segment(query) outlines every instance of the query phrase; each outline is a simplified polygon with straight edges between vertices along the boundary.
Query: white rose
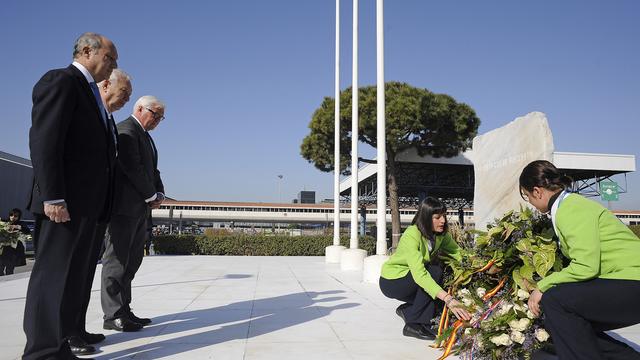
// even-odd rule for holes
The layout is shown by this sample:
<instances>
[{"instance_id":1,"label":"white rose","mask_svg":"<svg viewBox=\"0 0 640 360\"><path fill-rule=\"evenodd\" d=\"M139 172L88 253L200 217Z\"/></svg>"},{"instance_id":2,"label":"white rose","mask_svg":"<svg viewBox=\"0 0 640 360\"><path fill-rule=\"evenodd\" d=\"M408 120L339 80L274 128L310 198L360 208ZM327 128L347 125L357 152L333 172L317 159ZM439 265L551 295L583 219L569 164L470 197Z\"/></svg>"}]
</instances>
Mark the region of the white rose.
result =
<instances>
[{"instance_id":1,"label":"white rose","mask_svg":"<svg viewBox=\"0 0 640 360\"><path fill-rule=\"evenodd\" d=\"M513 320L509 322L509 326L512 330L517 331L524 331L529 326L530 322L531 321L527 318L523 318L518 320Z\"/></svg>"},{"instance_id":2,"label":"white rose","mask_svg":"<svg viewBox=\"0 0 640 360\"><path fill-rule=\"evenodd\" d=\"M549 338L550 337L548 333L542 328L540 328L535 331L535 336L538 341L543 342L547 341Z\"/></svg>"},{"instance_id":3,"label":"white rose","mask_svg":"<svg viewBox=\"0 0 640 360\"><path fill-rule=\"evenodd\" d=\"M471 306L474 303L472 299L465 297L463 298L462 299L462 303L467 307Z\"/></svg>"},{"instance_id":4,"label":"white rose","mask_svg":"<svg viewBox=\"0 0 640 360\"><path fill-rule=\"evenodd\" d=\"M523 306L518 304L514 304L513 308L515 311L526 312L527 309Z\"/></svg>"},{"instance_id":5,"label":"white rose","mask_svg":"<svg viewBox=\"0 0 640 360\"><path fill-rule=\"evenodd\" d=\"M524 340L525 340L525 336L522 332L518 331L513 331L510 336L510 339L519 344L523 344Z\"/></svg>"},{"instance_id":6,"label":"white rose","mask_svg":"<svg viewBox=\"0 0 640 360\"><path fill-rule=\"evenodd\" d=\"M484 348L484 344L481 337L478 337L475 343L475 344L478 349L482 349Z\"/></svg>"},{"instance_id":7,"label":"white rose","mask_svg":"<svg viewBox=\"0 0 640 360\"><path fill-rule=\"evenodd\" d=\"M465 297L470 295L470 291L468 289L464 288L458 291L458 296L461 297Z\"/></svg>"},{"instance_id":8,"label":"white rose","mask_svg":"<svg viewBox=\"0 0 640 360\"><path fill-rule=\"evenodd\" d=\"M478 297L482 298L486 293L486 289L482 287L480 287L476 289L476 293Z\"/></svg>"},{"instance_id":9,"label":"white rose","mask_svg":"<svg viewBox=\"0 0 640 360\"><path fill-rule=\"evenodd\" d=\"M502 335L492 337L491 336L490 341L496 345L501 346L507 346L512 344L512 340L510 339L509 335L505 334L500 334Z\"/></svg>"},{"instance_id":10,"label":"white rose","mask_svg":"<svg viewBox=\"0 0 640 360\"><path fill-rule=\"evenodd\" d=\"M529 294L528 292L522 289L518 289L517 294L516 294L519 299L522 300L528 299L530 295Z\"/></svg>"},{"instance_id":11,"label":"white rose","mask_svg":"<svg viewBox=\"0 0 640 360\"><path fill-rule=\"evenodd\" d=\"M530 319L535 319L536 317L531 310L528 309L526 312L527 317Z\"/></svg>"},{"instance_id":12,"label":"white rose","mask_svg":"<svg viewBox=\"0 0 640 360\"><path fill-rule=\"evenodd\" d=\"M471 330L473 329L470 328L466 328L464 332L464 334L468 336L469 335L471 334Z\"/></svg>"}]
</instances>

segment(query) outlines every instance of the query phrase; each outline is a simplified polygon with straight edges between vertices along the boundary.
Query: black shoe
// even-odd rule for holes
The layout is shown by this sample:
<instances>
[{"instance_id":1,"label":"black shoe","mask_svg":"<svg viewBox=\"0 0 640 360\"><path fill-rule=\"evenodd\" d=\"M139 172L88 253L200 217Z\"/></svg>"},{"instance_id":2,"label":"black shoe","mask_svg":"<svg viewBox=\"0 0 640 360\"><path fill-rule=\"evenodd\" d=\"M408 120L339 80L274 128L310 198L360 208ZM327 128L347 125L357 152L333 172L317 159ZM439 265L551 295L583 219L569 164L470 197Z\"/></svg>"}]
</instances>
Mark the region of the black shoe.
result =
<instances>
[{"instance_id":1,"label":"black shoe","mask_svg":"<svg viewBox=\"0 0 640 360\"><path fill-rule=\"evenodd\" d=\"M405 317L403 312L404 304L397 307L395 311L397 315L401 318L402 318L402 320L406 322Z\"/></svg>"},{"instance_id":2,"label":"black shoe","mask_svg":"<svg viewBox=\"0 0 640 360\"><path fill-rule=\"evenodd\" d=\"M95 334L84 331L80 333L79 337L83 339L87 344L96 344L105 340L105 336L102 334Z\"/></svg>"},{"instance_id":3,"label":"black shoe","mask_svg":"<svg viewBox=\"0 0 640 360\"><path fill-rule=\"evenodd\" d=\"M424 340L434 340L435 336L429 329L429 331L423 326L419 324L406 324L403 329L403 335L405 336L412 337Z\"/></svg>"},{"instance_id":4,"label":"black shoe","mask_svg":"<svg viewBox=\"0 0 640 360\"><path fill-rule=\"evenodd\" d=\"M71 350L72 354L77 355L85 355L95 353L96 349L81 338L77 336L72 336L67 339L67 342Z\"/></svg>"},{"instance_id":5,"label":"black shoe","mask_svg":"<svg viewBox=\"0 0 640 360\"><path fill-rule=\"evenodd\" d=\"M136 316L130 311L128 314L128 318L132 321L141 325L144 326L152 323L152 320L148 318L140 318Z\"/></svg>"},{"instance_id":6,"label":"black shoe","mask_svg":"<svg viewBox=\"0 0 640 360\"><path fill-rule=\"evenodd\" d=\"M114 330L124 332L133 332L138 331L144 327L140 324L130 320L126 317L121 317L114 319L108 320L104 320L103 325L103 329L108 330Z\"/></svg>"}]
</instances>

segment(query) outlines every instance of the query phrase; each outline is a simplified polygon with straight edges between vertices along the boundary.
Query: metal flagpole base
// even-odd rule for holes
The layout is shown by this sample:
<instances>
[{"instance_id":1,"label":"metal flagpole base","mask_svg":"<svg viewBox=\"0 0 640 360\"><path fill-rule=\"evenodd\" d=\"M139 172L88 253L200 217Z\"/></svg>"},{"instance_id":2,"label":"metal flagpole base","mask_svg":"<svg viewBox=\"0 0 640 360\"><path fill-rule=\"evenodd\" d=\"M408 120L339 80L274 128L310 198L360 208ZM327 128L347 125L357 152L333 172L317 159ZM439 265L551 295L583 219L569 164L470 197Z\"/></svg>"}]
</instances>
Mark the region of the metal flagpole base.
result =
<instances>
[{"instance_id":1,"label":"metal flagpole base","mask_svg":"<svg viewBox=\"0 0 640 360\"><path fill-rule=\"evenodd\" d=\"M332 246L327 246L325 249L325 262L328 263L340 263L341 255L341 254L346 248L345 246L337 245L330 245Z\"/></svg>"},{"instance_id":2,"label":"metal flagpole base","mask_svg":"<svg viewBox=\"0 0 640 360\"><path fill-rule=\"evenodd\" d=\"M340 265L341 263L341 270L363 270L363 264L364 260L367 255L366 250L360 249L346 249L342 251L341 256Z\"/></svg>"}]
</instances>

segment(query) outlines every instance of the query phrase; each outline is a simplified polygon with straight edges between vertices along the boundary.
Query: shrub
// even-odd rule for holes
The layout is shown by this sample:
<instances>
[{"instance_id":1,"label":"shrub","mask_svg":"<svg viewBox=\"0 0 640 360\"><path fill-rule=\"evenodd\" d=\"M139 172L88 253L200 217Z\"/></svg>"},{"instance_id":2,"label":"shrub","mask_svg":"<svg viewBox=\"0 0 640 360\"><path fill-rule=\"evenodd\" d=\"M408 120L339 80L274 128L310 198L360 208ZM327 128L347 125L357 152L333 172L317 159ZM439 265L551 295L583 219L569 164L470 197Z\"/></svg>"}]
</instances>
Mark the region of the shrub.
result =
<instances>
[{"instance_id":1,"label":"shrub","mask_svg":"<svg viewBox=\"0 0 640 360\"><path fill-rule=\"evenodd\" d=\"M155 252L159 254L184 255L188 255L197 254L198 249L197 244L197 236L191 235L162 235L158 236L154 236L152 240Z\"/></svg>"},{"instance_id":2,"label":"shrub","mask_svg":"<svg viewBox=\"0 0 640 360\"><path fill-rule=\"evenodd\" d=\"M154 249L158 254L177 255L187 255L191 254L202 255L228 255L251 256L323 256L325 247L333 244L333 238L329 235L310 236L264 235L230 234L210 232L203 236L183 235L166 235L153 238ZM376 240L370 236L360 237L359 244L360 248L366 250L369 256L375 254ZM341 237L341 245L349 247L349 237Z\"/></svg>"}]
</instances>

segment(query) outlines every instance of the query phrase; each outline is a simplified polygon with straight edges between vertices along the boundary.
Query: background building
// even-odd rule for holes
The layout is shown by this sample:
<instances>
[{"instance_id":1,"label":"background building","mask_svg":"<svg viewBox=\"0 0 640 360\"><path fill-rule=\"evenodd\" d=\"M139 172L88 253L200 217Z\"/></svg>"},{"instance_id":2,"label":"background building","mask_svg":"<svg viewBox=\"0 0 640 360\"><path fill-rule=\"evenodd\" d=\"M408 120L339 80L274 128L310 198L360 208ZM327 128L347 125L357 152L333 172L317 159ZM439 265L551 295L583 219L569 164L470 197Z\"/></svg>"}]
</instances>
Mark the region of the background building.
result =
<instances>
[{"instance_id":1,"label":"background building","mask_svg":"<svg viewBox=\"0 0 640 360\"><path fill-rule=\"evenodd\" d=\"M33 170L30 160L0 151L0 216L4 221L8 216L8 212L13 208L17 208L22 210L23 214L22 218L25 220L32 220L33 216L26 209L33 183Z\"/></svg>"}]
</instances>

